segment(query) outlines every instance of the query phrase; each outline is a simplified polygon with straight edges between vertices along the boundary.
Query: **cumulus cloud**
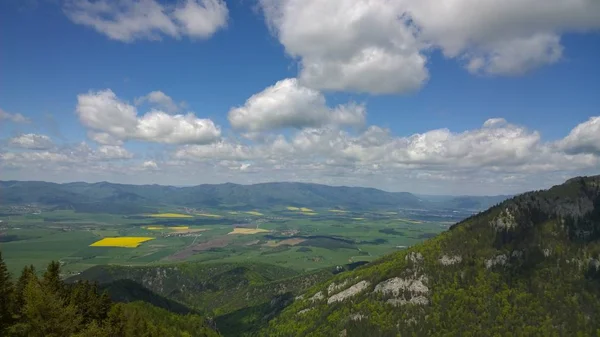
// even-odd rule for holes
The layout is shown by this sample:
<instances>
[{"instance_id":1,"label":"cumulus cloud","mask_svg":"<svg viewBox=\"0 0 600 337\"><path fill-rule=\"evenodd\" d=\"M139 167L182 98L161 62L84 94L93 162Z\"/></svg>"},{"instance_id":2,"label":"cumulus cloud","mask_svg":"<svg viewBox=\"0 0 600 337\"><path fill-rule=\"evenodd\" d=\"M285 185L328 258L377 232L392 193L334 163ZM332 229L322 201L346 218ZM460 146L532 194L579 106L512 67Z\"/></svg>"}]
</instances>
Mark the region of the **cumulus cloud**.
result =
<instances>
[{"instance_id":1,"label":"cumulus cloud","mask_svg":"<svg viewBox=\"0 0 600 337\"><path fill-rule=\"evenodd\" d=\"M593 117L574 128L565 138L557 141L544 141L538 131L514 124L502 118L489 119L476 128L460 132L447 129L437 129L410 135L397 135L382 127L372 126L362 129L346 129L333 125L305 128L281 134L269 133L259 139L237 138L233 135L205 144L186 144L169 148L150 159L143 159L119 145L102 145L94 147L84 143L72 145L12 152L0 148L0 168L7 179L22 179L32 175L50 176L61 173L64 180L71 181L76 178L86 180L108 179L122 182L151 183L187 184L228 182L251 183L274 181L296 181L343 185L371 186L391 190L405 190L424 193L477 194L512 193L549 186L573 176L597 173L600 168L600 152L598 140L600 117Z\"/></svg>"},{"instance_id":2,"label":"cumulus cloud","mask_svg":"<svg viewBox=\"0 0 600 337\"><path fill-rule=\"evenodd\" d=\"M107 133L101 132L88 131L88 138L100 145L122 145L123 141L116 138Z\"/></svg>"},{"instance_id":3,"label":"cumulus cloud","mask_svg":"<svg viewBox=\"0 0 600 337\"><path fill-rule=\"evenodd\" d=\"M84 0L69 0L64 7L65 14L75 23L88 26L112 39L124 42L132 42L139 39L152 40L158 40L165 36L176 38L186 35L195 38L209 38L217 31L227 26L228 10L224 0L189 0L181 1L174 5L164 5L154 0L100 0L96 1Z\"/></svg>"},{"instance_id":4,"label":"cumulus cloud","mask_svg":"<svg viewBox=\"0 0 600 337\"><path fill-rule=\"evenodd\" d=\"M558 142L559 147L571 154L580 154L584 153L600 155L600 117L592 117L587 121L576 126L569 134L569 135L562 140Z\"/></svg>"},{"instance_id":5,"label":"cumulus cloud","mask_svg":"<svg viewBox=\"0 0 600 337\"><path fill-rule=\"evenodd\" d=\"M179 109L178 103L177 105L172 98L161 91L153 91L148 94L144 96L136 98L134 101L136 105L140 105L146 102L148 102L167 111L167 112L172 113L177 112Z\"/></svg>"},{"instance_id":6,"label":"cumulus cloud","mask_svg":"<svg viewBox=\"0 0 600 337\"><path fill-rule=\"evenodd\" d=\"M299 78L303 84L318 89L365 92L379 94L411 91L420 88L429 77L425 66L427 59L420 51L422 47L416 37L416 29L402 12L401 2L360 0L356 1L280 0L260 0L268 24L284 46L287 53L299 59L301 68Z\"/></svg>"},{"instance_id":7,"label":"cumulus cloud","mask_svg":"<svg viewBox=\"0 0 600 337\"><path fill-rule=\"evenodd\" d=\"M53 148L54 144L49 136L29 133L20 135L9 140L9 144L14 147L22 148L27 149L41 150Z\"/></svg>"},{"instance_id":8,"label":"cumulus cloud","mask_svg":"<svg viewBox=\"0 0 600 337\"><path fill-rule=\"evenodd\" d=\"M0 121L5 120L7 120L16 123L29 123L30 119L26 118L26 117L19 113L10 113L0 109Z\"/></svg>"},{"instance_id":9,"label":"cumulus cloud","mask_svg":"<svg viewBox=\"0 0 600 337\"><path fill-rule=\"evenodd\" d=\"M154 170L158 169L158 166L156 162L151 160L147 160L149 161L144 161L141 166L143 169L148 170Z\"/></svg>"},{"instance_id":10,"label":"cumulus cloud","mask_svg":"<svg viewBox=\"0 0 600 337\"><path fill-rule=\"evenodd\" d=\"M297 79L291 78L282 80L258 93L250 97L243 106L231 109L228 116L232 127L253 132L285 128L295 128L314 127L326 125L338 125L355 126L364 125L366 113L364 105L352 103L331 108L327 107L325 98L319 91L302 86Z\"/></svg>"},{"instance_id":11,"label":"cumulus cloud","mask_svg":"<svg viewBox=\"0 0 600 337\"><path fill-rule=\"evenodd\" d=\"M225 140L207 145L193 145L181 147L172 154L175 160L205 162L239 169L243 163L254 172L266 172L268 176L276 172L311 172L320 176L366 177L379 174L393 177L398 174L419 174L418 178L444 176L451 180L485 172L492 176L512 176L537 174L543 172L571 171L599 168L600 157L589 154L565 153L552 144L542 141L539 132L509 123L502 118L489 119L479 128L458 133L445 129L439 129L403 137L395 136L388 130L373 125L359 134L331 127L303 129L288 137L281 135L258 143L243 143L232 140Z\"/></svg>"},{"instance_id":12,"label":"cumulus cloud","mask_svg":"<svg viewBox=\"0 0 600 337\"><path fill-rule=\"evenodd\" d=\"M333 0L329 1L309 0L260 0L267 23L289 54L300 61L300 82L312 88L327 90L365 92L374 94L403 93L420 88L428 79L426 52L439 48L445 56L463 61L469 72L496 75L517 75L560 60L564 51L559 39L563 33L592 31L600 29L600 2L593 0L566 1L562 0L457 0L441 4L434 0L406 0L398 1L376 0Z\"/></svg>"},{"instance_id":13,"label":"cumulus cloud","mask_svg":"<svg viewBox=\"0 0 600 337\"><path fill-rule=\"evenodd\" d=\"M136 107L121 100L109 89L105 90L78 95L78 102L76 111L82 124L94 131L92 138L102 144L109 144L111 139L124 140L136 140L172 144L180 144L193 143L197 144L213 142L221 136L221 130L209 119L199 119L192 113L171 115L159 110L152 110L144 115L138 116Z\"/></svg>"},{"instance_id":14,"label":"cumulus cloud","mask_svg":"<svg viewBox=\"0 0 600 337\"><path fill-rule=\"evenodd\" d=\"M99 146L95 154L98 158L108 160L125 159L129 159L133 157L133 154L126 149L120 146L108 145Z\"/></svg>"}]
</instances>

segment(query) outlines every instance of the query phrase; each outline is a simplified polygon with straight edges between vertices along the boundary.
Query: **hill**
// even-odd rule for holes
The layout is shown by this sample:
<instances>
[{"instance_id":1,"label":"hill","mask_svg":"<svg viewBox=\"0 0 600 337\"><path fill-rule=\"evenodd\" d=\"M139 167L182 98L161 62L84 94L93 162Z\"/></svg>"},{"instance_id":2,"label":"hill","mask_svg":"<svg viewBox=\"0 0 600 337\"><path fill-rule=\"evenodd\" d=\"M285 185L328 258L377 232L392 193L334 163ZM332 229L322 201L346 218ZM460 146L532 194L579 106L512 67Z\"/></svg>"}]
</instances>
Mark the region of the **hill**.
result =
<instances>
[{"instance_id":1,"label":"hill","mask_svg":"<svg viewBox=\"0 0 600 337\"><path fill-rule=\"evenodd\" d=\"M106 289L114 300L126 302L143 301L175 312L186 313L186 306L195 311L214 317L218 328L225 336L236 336L244 332L252 332L276 315L298 294L305 291L312 286L333 276L332 270L322 270L301 274L293 270L272 265L257 263L223 263L217 264L184 263L172 265L141 267L111 266L95 266L68 280L68 282L85 281L99 282L101 289Z\"/></svg>"},{"instance_id":2,"label":"hill","mask_svg":"<svg viewBox=\"0 0 600 337\"><path fill-rule=\"evenodd\" d=\"M148 212L161 205L174 205L192 207L226 207L234 209L241 208L264 208L277 206L326 207L341 206L354 209L366 209L381 208L388 209L401 207L410 208L426 208L428 204L410 193L402 192L387 192L371 188L351 187L339 187L315 184L285 182L248 185L231 184L201 185L190 187L179 187L155 185L131 185L102 182L98 183L85 183L81 182L61 184L32 181L0 181L0 203L4 205L19 204L39 204L91 213L102 212L130 214Z\"/></svg>"},{"instance_id":3,"label":"hill","mask_svg":"<svg viewBox=\"0 0 600 337\"><path fill-rule=\"evenodd\" d=\"M522 194L457 224L448 231L424 243L385 257L350 272L338 275L302 294L259 334L266 336L501 336L512 335L535 336L590 336L600 334L600 208L600 176L575 178L548 190Z\"/></svg>"},{"instance_id":4,"label":"hill","mask_svg":"<svg viewBox=\"0 0 600 337\"><path fill-rule=\"evenodd\" d=\"M121 303L113 303L106 293L101 293L96 284L85 282L66 283L60 279L60 265L57 261L50 263L42 277L38 278L34 267L25 267L17 281L13 282L0 253L0 336L15 337L69 336L86 337L135 337L139 336L156 337L174 337L179 336L216 337L220 335L211 322L196 314L179 315L145 302Z\"/></svg>"}]
</instances>

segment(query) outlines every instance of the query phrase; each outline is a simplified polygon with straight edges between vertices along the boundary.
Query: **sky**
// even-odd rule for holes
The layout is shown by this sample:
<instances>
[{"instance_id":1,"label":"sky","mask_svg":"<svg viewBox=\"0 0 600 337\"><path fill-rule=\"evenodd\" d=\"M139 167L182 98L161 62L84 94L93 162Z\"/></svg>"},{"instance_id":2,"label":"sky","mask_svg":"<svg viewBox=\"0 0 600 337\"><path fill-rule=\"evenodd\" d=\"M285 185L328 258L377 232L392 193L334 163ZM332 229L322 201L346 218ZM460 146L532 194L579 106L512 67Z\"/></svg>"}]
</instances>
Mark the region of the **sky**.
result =
<instances>
[{"instance_id":1,"label":"sky","mask_svg":"<svg viewBox=\"0 0 600 337\"><path fill-rule=\"evenodd\" d=\"M550 187L574 176L600 174L600 1L594 0L192 0L6 0L0 2L0 180L75 181L181 185L230 182L246 184L276 181L293 181L368 187L425 194L482 195L509 194Z\"/></svg>"}]
</instances>

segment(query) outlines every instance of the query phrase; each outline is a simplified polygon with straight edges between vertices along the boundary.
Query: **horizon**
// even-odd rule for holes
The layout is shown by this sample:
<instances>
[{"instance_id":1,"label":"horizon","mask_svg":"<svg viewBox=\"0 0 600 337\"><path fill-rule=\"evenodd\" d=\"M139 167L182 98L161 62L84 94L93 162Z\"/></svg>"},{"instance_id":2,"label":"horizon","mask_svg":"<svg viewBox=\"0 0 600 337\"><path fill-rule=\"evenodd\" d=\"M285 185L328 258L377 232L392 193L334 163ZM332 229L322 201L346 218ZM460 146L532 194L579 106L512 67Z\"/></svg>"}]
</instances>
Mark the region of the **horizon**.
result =
<instances>
[{"instance_id":1,"label":"horizon","mask_svg":"<svg viewBox=\"0 0 600 337\"><path fill-rule=\"evenodd\" d=\"M285 183L294 184L317 185L332 187L361 188L368 189L373 189L388 193L408 193L418 197L502 197L511 197L525 193L530 192L535 190L527 190L513 194L436 194L418 193L405 190L399 190L395 191L372 187L364 186L342 185L334 185L318 183L295 181L272 181L256 183L236 183L232 182L212 183L207 183L188 185L175 185L152 183L153 184L120 183L103 180L99 181L69 181L59 182L40 180L10 180L0 179L0 182L22 182L31 183L35 182L56 184L61 185L82 183L87 184L98 184L105 183L115 185L148 186L156 186L182 188L223 185L229 184L241 186L249 186L269 184L278 184ZM569 178L561 183L542 188L542 190L546 190L575 178L586 177L593 177L591 176L578 176Z\"/></svg>"},{"instance_id":2,"label":"horizon","mask_svg":"<svg viewBox=\"0 0 600 337\"><path fill-rule=\"evenodd\" d=\"M221 0L147 1L34 0L0 2L0 30L11 32L0 41L2 88L0 92L0 170L2 179L27 180L33 177L52 182L105 180L120 183L180 185L230 182L244 184L285 181L366 187L431 195L509 195L559 184L571 177L600 173L600 68L596 59L600 49L600 8L595 0L540 6L533 0L512 3L456 1L447 6L436 6L434 0L320 2L316 0L252 1Z\"/></svg>"}]
</instances>

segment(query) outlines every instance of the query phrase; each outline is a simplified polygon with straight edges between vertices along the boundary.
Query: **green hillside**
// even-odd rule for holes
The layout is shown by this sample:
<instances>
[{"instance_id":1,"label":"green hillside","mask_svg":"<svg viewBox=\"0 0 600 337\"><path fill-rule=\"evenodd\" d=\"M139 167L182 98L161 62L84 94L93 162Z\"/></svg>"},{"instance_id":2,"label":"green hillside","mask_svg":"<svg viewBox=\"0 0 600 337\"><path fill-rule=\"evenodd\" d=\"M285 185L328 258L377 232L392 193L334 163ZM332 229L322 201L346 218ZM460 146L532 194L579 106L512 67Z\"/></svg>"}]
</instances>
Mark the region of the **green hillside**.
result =
<instances>
[{"instance_id":1,"label":"green hillside","mask_svg":"<svg viewBox=\"0 0 600 337\"><path fill-rule=\"evenodd\" d=\"M135 337L139 336L154 337L216 337L220 336L212 323L201 316L194 314L179 315L144 302L122 303L113 303L106 293L101 293L95 283L81 282L67 284L60 279L60 264L52 261L40 279L37 275L33 267L25 267L16 281L12 279L0 254L0 336L15 337Z\"/></svg>"},{"instance_id":2,"label":"green hillside","mask_svg":"<svg viewBox=\"0 0 600 337\"><path fill-rule=\"evenodd\" d=\"M548 190L523 194L457 224L448 231L424 243L385 257L351 272L341 274L307 291L260 332L264 336L593 336L600 334L600 176L572 179Z\"/></svg>"},{"instance_id":3,"label":"green hillside","mask_svg":"<svg viewBox=\"0 0 600 337\"><path fill-rule=\"evenodd\" d=\"M113 299L127 302L139 300L148 301L156 306L182 313L182 305L214 317L218 327L227 336L236 336L243 332L251 332L264 324L290 303L294 296L305 291L312 286L331 277L334 273L327 269L301 274L293 270L272 265L257 263L221 263L217 264L184 263L173 265L145 267L101 266L92 267L68 281L88 280L98 282L102 288L107 290Z\"/></svg>"}]
</instances>

